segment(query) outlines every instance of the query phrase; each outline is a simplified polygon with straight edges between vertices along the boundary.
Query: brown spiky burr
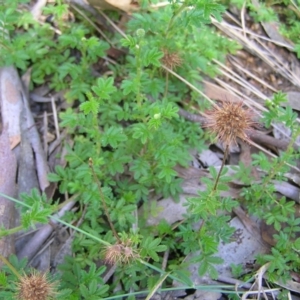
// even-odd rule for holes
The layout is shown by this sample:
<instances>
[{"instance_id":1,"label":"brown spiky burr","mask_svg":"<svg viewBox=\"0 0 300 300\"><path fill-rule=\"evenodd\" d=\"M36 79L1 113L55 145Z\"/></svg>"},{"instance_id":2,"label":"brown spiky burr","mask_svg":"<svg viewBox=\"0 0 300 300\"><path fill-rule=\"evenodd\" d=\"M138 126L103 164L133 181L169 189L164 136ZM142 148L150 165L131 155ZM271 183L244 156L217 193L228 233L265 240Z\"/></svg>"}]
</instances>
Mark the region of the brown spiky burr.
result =
<instances>
[{"instance_id":1,"label":"brown spiky burr","mask_svg":"<svg viewBox=\"0 0 300 300\"><path fill-rule=\"evenodd\" d=\"M103 253L105 262L112 265L117 264L115 263L126 264L130 262L130 261L139 257L139 256L136 252L131 246L131 242L127 242L129 243L120 243L112 245L107 246L104 250Z\"/></svg>"},{"instance_id":2,"label":"brown spiky burr","mask_svg":"<svg viewBox=\"0 0 300 300\"><path fill-rule=\"evenodd\" d=\"M228 101L222 101L220 105L216 105L210 110L206 111L207 117L204 127L209 128L207 129L216 134L218 139L222 142L225 147L232 145L237 145L237 139L239 138L246 142L250 142L249 134L253 128L257 125L257 122L253 120L254 115L252 111L248 109L243 106L243 102L236 103Z\"/></svg>"},{"instance_id":3,"label":"brown spiky burr","mask_svg":"<svg viewBox=\"0 0 300 300\"><path fill-rule=\"evenodd\" d=\"M173 70L177 67L181 65L182 64L182 60L179 54L175 52L170 52L169 50L163 49L164 56L163 56L161 60L162 64L163 64L170 69Z\"/></svg>"},{"instance_id":4,"label":"brown spiky burr","mask_svg":"<svg viewBox=\"0 0 300 300\"><path fill-rule=\"evenodd\" d=\"M40 273L32 270L32 273L27 275L27 274L20 276L19 281L17 286L17 290L16 299L21 300L48 300L53 299L57 294L56 290L57 284L56 282L51 282L47 277L46 273Z\"/></svg>"}]
</instances>

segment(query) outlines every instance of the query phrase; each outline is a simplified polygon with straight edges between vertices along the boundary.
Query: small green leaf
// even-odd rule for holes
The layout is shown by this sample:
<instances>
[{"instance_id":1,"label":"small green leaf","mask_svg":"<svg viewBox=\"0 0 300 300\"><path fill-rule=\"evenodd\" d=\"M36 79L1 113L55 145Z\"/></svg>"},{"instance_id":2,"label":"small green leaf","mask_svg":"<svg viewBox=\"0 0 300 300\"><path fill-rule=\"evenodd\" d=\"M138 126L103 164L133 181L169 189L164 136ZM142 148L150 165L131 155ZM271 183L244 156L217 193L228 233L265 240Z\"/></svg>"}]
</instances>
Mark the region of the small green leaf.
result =
<instances>
[{"instance_id":1,"label":"small green leaf","mask_svg":"<svg viewBox=\"0 0 300 300\"><path fill-rule=\"evenodd\" d=\"M161 169L157 176L161 179L165 179L167 183L170 183L172 180L177 174L177 173L172 167L168 166L163 166L159 168Z\"/></svg>"},{"instance_id":2,"label":"small green leaf","mask_svg":"<svg viewBox=\"0 0 300 300\"><path fill-rule=\"evenodd\" d=\"M130 94L131 93L136 93L137 91L137 86L134 81L135 80L128 80L126 79L122 81L121 88L123 91L123 93L125 96Z\"/></svg>"},{"instance_id":3,"label":"small green leaf","mask_svg":"<svg viewBox=\"0 0 300 300\"><path fill-rule=\"evenodd\" d=\"M2 271L0 271L0 286L3 286L1 287L6 288L8 283L7 278L4 272Z\"/></svg>"},{"instance_id":4,"label":"small green leaf","mask_svg":"<svg viewBox=\"0 0 300 300\"><path fill-rule=\"evenodd\" d=\"M132 127L133 135L132 135L134 139L140 139L143 145L144 144L148 141L147 140L154 138L151 132L146 125L147 124L141 123L137 123L139 124L134 124Z\"/></svg>"},{"instance_id":5,"label":"small green leaf","mask_svg":"<svg viewBox=\"0 0 300 300\"><path fill-rule=\"evenodd\" d=\"M300 251L300 238L297 238L294 243L294 246L296 250Z\"/></svg>"},{"instance_id":6,"label":"small green leaf","mask_svg":"<svg viewBox=\"0 0 300 300\"><path fill-rule=\"evenodd\" d=\"M103 146L111 145L114 148L116 148L120 142L123 142L127 140L127 137L122 127L118 127L112 126L105 130L101 140Z\"/></svg>"},{"instance_id":7,"label":"small green leaf","mask_svg":"<svg viewBox=\"0 0 300 300\"><path fill-rule=\"evenodd\" d=\"M112 93L116 92L117 89L116 88L113 84L114 84L114 80L113 77L104 78L102 77L100 78L98 78L98 79L95 86L92 87L92 89L96 94L98 96L102 99L109 99Z\"/></svg>"},{"instance_id":8,"label":"small green leaf","mask_svg":"<svg viewBox=\"0 0 300 300\"><path fill-rule=\"evenodd\" d=\"M86 115L90 113L96 114L98 113L98 109L99 105L95 99L91 99L81 104L80 105L80 110L84 112Z\"/></svg>"},{"instance_id":9,"label":"small green leaf","mask_svg":"<svg viewBox=\"0 0 300 300\"><path fill-rule=\"evenodd\" d=\"M157 67L159 67L161 64L160 60L163 56L163 52L159 51L157 48L153 47L152 49L146 49L143 54L143 58L144 66L148 66L151 64Z\"/></svg>"},{"instance_id":10,"label":"small green leaf","mask_svg":"<svg viewBox=\"0 0 300 300\"><path fill-rule=\"evenodd\" d=\"M136 38L133 37L129 35L127 35L126 38L122 39L121 38L121 42L122 46L126 47L133 48L137 45L137 41Z\"/></svg>"}]
</instances>

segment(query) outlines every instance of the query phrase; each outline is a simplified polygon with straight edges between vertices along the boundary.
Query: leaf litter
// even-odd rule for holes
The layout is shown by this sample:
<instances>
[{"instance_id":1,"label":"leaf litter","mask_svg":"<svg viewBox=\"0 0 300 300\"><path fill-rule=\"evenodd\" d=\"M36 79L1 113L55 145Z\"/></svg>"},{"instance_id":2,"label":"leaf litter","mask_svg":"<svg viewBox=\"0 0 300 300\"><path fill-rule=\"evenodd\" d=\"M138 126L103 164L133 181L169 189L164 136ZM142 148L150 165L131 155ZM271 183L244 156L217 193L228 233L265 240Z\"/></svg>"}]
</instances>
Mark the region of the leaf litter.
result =
<instances>
[{"instance_id":1,"label":"leaf litter","mask_svg":"<svg viewBox=\"0 0 300 300\"><path fill-rule=\"evenodd\" d=\"M294 110L300 110L299 101L295 101L300 92L300 67L299 62L291 51L294 47L280 35L275 24L261 23L268 36L266 36L259 24L252 24L248 16L242 15L248 21L240 20L229 10L222 22L212 19L214 25L222 32L238 42L244 47L235 55L228 55L226 65L215 60L222 74L215 79L204 81L204 96L211 101L227 100L238 101L242 98L249 107L259 114L265 111L264 102L276 91L282 90L288 94L288 103ZM28 105L25 91L21 97L10 86L19 80L15 74L15 70L10 69L11 74L15 75L10 79L5 79L5 84L11 90L1 88L2 133L0 139L0 148L2 161L0 192L12 196L16 195L15 179L16 169L16 163L10 149L16 148L21 141L21 151L23 159L18 164L20 171L19 183L23 182L23 187L37 187L44 192L49 185L47 178L48 166L51 161L50 170L57 164L57 160L51 160L49 151L45 151L45 145L51 146L46 142L43 149L42 144L35 128L35 124ZM256 254L268 252L274 243L273 237L274 228L247 215L242 207L234 209L235 215L229 223L235 228L234 240L228 244L220 244L217 255L223 258L224 263L217 268L221 282L229 282L233 281L230 264L243 264L247 270L247 265L254 263ZM179 176L184 179L182 187L183 192L176 203L172 198L162 199L157 202L157 214L148 217L149 226L157 225L162 218L172 225L183 220L186 213L186 198L195 195L206 187L198 179L210 176L205 168L210 167L218 168L222 159L220 152L215 149L206 150L201 153L195 153L194 158L198 166L186 168L176 167ZM262 149L271 156L270 148L278 150L286 148L290 135L290 129L274 123L273 130L274 139L265 132L255 132L253 142L249 147L242 144L237 150L240 154L238 159L248 167L251 163L250 149ZM32 257L39 251L53 231L52 225L46 225L38 230L30 239L26 241L26 246L19 253L20 257ZM292 170L289 175L293 182L274 182L275 188L277 192L299 203L299 175ZM5 227L11 227L10 223L13 215L11 202L0 197L0 223ZM243 299L252 294L263 294L265 298L268 288L262 285L265 272L268 266L263 266L257 273L255 291L244 294ZM55 130L48 128L48 124L44 122L45 130L53 133L56 138L52 145L56 145L54 149L58 149L58 153L63 153L65 149L61 146L60 131L54 118ZM232 180L229 191L223 192L222 196L227 197L238 198L242 184ZM195 266L191 263L190 268L192 281L196 284L207 283L218 283L207 278L199 278ZM12 241L5 242L5 246L1 240L0 247L0 253L14 252ZM194 299L218 299L219 293L205 295L197 291ZM10 100L21 104L12 108L18 111L6 108L8 92ZM131 1L125 1L120 8L126 11L132 11ZM33 136L26 136L23 126L27 123L27 129L33 128ZM287 282L284 286L293 291L300 291L298 286L292 288L293 283ZM69 249L70 240L67 236L59 249L65 247ZM254 167L252 171L259 184L260 173ZM196 122L203 121L203 117L195 109ZM53 113L57 105L52 101L49 111ZM20 111L27 120L20 125L20 118L16 115L22 115ZM1 78L6 75L7 70L1 69ZM183 116L191 120L191 114L186 114L182 111ZM143 209L147 211L149 207L142 207L139 213L143 213ZM117 2L111 1L110 5L119 6ZM34 180L34 169L36 169L37 179ZM72 203L65 210L71 209L74 203ZM50 194L55 194L53 188ZM4 214L4 208L9 211ZM59 164L64 165L63 159ZM235 172L231 168L229 172ZM33 150L35 154L33 160Z\"/></svg>"}]
</instances>

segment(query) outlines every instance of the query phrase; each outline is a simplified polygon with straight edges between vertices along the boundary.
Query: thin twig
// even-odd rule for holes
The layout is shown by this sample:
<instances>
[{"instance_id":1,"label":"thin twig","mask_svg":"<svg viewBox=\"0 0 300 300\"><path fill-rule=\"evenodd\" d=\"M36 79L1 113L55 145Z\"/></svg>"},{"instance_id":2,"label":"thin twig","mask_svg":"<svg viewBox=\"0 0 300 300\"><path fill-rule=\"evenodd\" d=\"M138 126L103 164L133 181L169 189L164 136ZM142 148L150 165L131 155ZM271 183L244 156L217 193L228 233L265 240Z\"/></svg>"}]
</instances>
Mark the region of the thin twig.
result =
<instances>
[{"instance_id":1,"label":"thin twig","mask_svg":"<svg viewBox=\"0 0 300 300\"><path fill-rule=\"evenodd\" d=\"M57 138L61 137L60 136L59 126L58 122L57 111L55 102L54 97L51 97L51 102L53 114L53 116L55 128Z\"/></svg>"}]
</instances>

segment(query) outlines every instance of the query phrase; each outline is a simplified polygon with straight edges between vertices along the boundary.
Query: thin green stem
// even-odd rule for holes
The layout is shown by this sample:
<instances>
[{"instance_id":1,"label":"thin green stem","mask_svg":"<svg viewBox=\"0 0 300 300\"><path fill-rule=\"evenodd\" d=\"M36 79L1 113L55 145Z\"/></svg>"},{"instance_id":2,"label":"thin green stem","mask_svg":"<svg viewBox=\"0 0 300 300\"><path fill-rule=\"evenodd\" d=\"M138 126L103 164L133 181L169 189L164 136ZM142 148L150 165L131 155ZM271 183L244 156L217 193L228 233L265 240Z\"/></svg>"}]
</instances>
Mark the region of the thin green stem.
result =
<instances>
[{"instance_id":1,"label":"thin green stem","mask_svg":"<svg viewBox=\"0 0 300 300\"><path fill-rule=\"evenodd\" d=\"M21 276L16 269L4 256L0 254L0 259L3 263L7 265L12 272L13 273L19 278L21 277Z\"/></svg>"},{"instance_id":2,"label":"thin green stem","mask_svg":"<svg viewBox=\"0 0 300 300\"><path fill-rule=\"evenodd\" d=\"M197 290L206 290L212 292L220 293L233 294L242 294L245 292L243 291L236 291L236 286L230 285L197 285L193 287L193 288ZM135 296L147 294L149 293L149 290L143 290L145 291L133 292L127 294L113 295L115 296L105 298L105 300L110 300L121 299L125 297ZM180 290L190 289L191 287L187 285L182 285L184 286L177 287L165 288L161 288L156 291L160 292L168 292ZM230 289L232 290L227 290Z\"/></svg>"},{"instance_id":3,"label":"thin green stem","mask_svg":"<svg viewBox=\"0 0 300 300\"><path fill-rule=\"evenodd\" d=\"M83 234L88 237L106 246L111 246L111 244L102 239L91 234L86 231L83 230L66 222L62 220L57 217L52 217L53 219L54 220L76 231Z\"/></svg>"},{"instance_id":4,"label":"thin green stem","mask_svg":"<svg viewBox=\"0 0 300 300\"><path fill-rule=\"evenodd\" d=\"M142 105L141 87L141 75L142 71L141 62L141 55L140 50L141 52L140 45L136 45L136 66L137 72L136 77L137 91L136 98L138 107L141 107Z\"/></svg>"},{"instance_id":5,"label":"thin green stem","mask_svg":"<svg viewBox=\"0 0 300 300\"><path fill-rule=\"evenodd\" d=\"M167 97L169 82L169 72L166 72L166 85L165 86L164 97Z\"/></svg>"},{"instance_id":6,"label":"thin green stem","mask_svg":"<svg viewBox=\"0 0 300 300\"><path fill-rule=\"evenodd\" d=\"M227 158L229 150L229 145L227 144L225 149L224 156L222 162L221 167L217 176L217 178L214 185L213 190L214 191L218 190L217 189L218 183L223 169L225 164L225 162Z\"/></svg>"},{"instance_id":7,"label":"thin green stem","mask_svg":"<svg viewBox=\"0 0 300 300\"><path fill-rule=\"evenodd\" d=\"M165 32L166 39L167 37L168 39L168 36L173 26L173 24L177 16L180 15L181 12L187 7L186 3L183 3L177 11L173 13L173 14L168 24L168 26Z\"/></svg>"},{"instance_id":8,"label":"thin green stem","mask_svg":"<svg viewBox=\"0 0 300 300\"><path fill-rule=\"evenodd\" d=\"M23 229L23 226L22 225L9 229L3 230L0 234L0 238L13 234L17 233L18 232Z\"/></svg>"},{"instance_id":9,"label":"thin green stem","mask_svg":"<svg viewBox=\"0 0 300 300\"><path fill-rule=\"evenodd\" d=\"M7 229L4 231L0 232L0 238L13 234L14 234L24 229L24 225L20 225L13 228ZM52 213L53 213L59 210L65 206L67 204L72 201L76 201L74 200L79 196L78 192L77 194L75 194L67 200L55 207L54 205L53 208ZM7 199L12 200L17 203L27 207L30 208L30 206L25 203L22 202L22 201L12 198L0 193L1 196L5 196ZM51 218L50 214L49 217L50 218Z\"/></svg>"},{"instance_id":10,"label":"thin green stem","mask_svg":"<svg viewBox=\"0 0 300 300\"><path fill-rule=\"evenodd\" d=\"M55 216L51 216L51 220L52 219L68 227L93 239L104 245L109 246L110 246L110 243L106 242L106 241L95 236L91 234L66 222L62 220ZM27 207L31 207L27 204L23 203L23 202L12 197L6 195L2 193L0 193L0 197L1 196L14 202ZM77 198L78 194L74 195L69 199L69 200L75 196L76 196Z\"/></svg>"},{"instance_id":11,"label":"thin green stem","mask_svg":"<svg viewBox=\"0 0 300 300\"><path fill-rule=\"evenodd\" d=\"M67 204L70 202L75 201L77 200L75 199L79 197L79 193L77 193L73 195L68 199L63 202L53 209L53 212L59 211L61 209Z\"/></svg>"},{"instance_id":12,"label":"thin green stem","mask_svg":"<svg viewBox=\"0 0 300 300\"><path fill-rule=\"evenodd\" d=\"M94 179L97 184L104 211L108 221L111 229L117 241L121 244L122 242L116 230L110 217L108 208L106 204L104 196L102 191L101 184L97 177L93 167L93 163L91 158L89 161L89 165L91 169Z\"/></svg>"},{"instance_id":13,"label":"thin green stem","mask_svg":"<svg viewBox=\"0 0 300 300\"><path fill-rule=\"evenodd\" d=\"M279 205L279 203L275 198L268 190L269 189L265 189L265 193L269 196L272 201L276 203L276 205Z\"/></svg>"}]
</instances>

